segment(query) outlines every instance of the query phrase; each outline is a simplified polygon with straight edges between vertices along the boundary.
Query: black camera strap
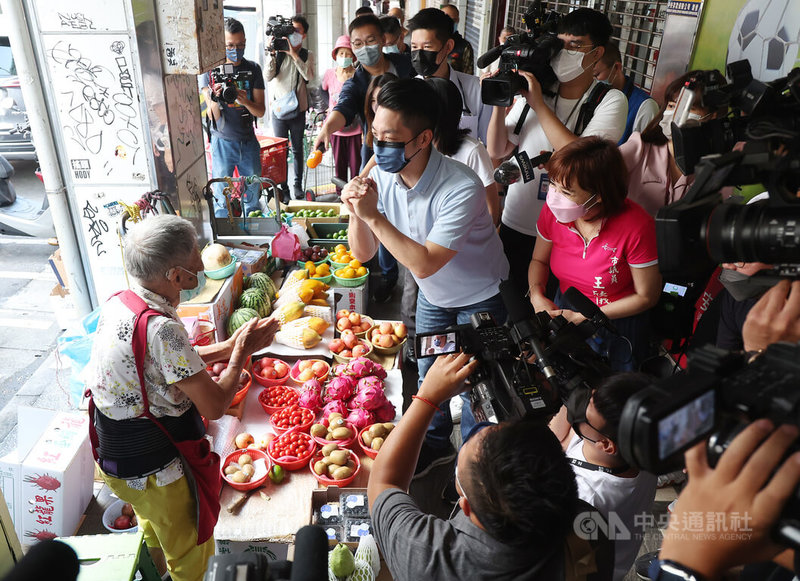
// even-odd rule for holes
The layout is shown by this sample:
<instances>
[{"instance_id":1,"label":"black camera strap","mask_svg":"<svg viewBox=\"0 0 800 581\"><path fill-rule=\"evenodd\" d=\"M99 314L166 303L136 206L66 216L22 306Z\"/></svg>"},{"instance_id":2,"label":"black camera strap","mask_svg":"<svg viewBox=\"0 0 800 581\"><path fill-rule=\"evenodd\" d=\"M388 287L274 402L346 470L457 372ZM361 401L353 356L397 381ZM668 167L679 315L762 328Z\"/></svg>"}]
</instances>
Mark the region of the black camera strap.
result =
<instances>
[{"instance_id":1,"label":"black camera strap","mask_svg":"<svg viewBox=\"0 0 800 581\"><path fill-rule=\"evenodd\" d=\"M615 468L610 468L580 460L576 458L569 457L568 459L572 465L588 470L596 471L613 475L621 474L631 469L627 464L623 466Z\"/></svg>"}]
</instances>

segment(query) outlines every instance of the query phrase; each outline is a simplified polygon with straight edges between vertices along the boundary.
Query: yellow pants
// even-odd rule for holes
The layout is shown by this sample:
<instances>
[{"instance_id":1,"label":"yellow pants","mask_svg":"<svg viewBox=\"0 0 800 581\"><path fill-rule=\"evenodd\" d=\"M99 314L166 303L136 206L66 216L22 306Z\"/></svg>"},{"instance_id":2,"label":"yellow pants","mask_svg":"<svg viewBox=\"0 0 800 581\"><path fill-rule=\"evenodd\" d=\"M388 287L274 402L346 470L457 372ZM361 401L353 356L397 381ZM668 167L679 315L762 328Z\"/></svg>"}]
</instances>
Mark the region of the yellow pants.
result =
<instances>
[{"instance_id":1,"label":"yellow pants","mask_svg":"<svg viewBox=\"0 0 800 581\"><path fill-rule=\"evenodd\" d=\"M149 476L144 490L131 489L125 480L115 478L106 474L101 471L103 478L111 490L122 500L131 504L137 517L138 525L143 532L148 547L160 547L164 553L171 578L175 581L202 581L209 559L215 553L215 542L213 537L201 545L197 546L196 511L196 501L185 476L170 484L162 487L156 486L156 475Z\"/></svg>"}]
</instances>

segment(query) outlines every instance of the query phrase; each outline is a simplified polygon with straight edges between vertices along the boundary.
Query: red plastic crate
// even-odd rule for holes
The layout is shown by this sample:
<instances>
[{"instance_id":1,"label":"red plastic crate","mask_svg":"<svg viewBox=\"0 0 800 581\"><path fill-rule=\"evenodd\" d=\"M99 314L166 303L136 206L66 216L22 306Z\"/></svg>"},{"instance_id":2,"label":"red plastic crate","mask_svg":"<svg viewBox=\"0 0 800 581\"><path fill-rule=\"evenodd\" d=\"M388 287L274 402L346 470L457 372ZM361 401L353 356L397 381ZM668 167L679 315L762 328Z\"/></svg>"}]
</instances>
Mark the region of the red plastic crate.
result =
<instances>
[{"instance_id":1,"label":"red plastic crate","mask_svg":"<svg viewBox=\"0 0 800 581\"><path fill-rule=\"evenodd\" d=\"M278 184L286 182L287 178L287 163L288 139L279 137L261 136L259 139L261 150L260 154L261 164L261 176L268 178Z\"/></svg>"}]
</instances>

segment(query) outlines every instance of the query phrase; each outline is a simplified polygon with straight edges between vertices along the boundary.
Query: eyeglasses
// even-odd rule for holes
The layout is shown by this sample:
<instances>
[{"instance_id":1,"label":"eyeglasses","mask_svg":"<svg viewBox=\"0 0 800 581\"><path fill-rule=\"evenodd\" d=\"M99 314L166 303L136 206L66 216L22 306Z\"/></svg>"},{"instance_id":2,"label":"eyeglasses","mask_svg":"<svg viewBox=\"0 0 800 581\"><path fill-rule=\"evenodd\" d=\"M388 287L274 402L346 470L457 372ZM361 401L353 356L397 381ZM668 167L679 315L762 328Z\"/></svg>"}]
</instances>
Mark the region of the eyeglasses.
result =
<instances>
[{"instance_id":1,"label":"eyeglasses","mask_svg":"<svg viewBox=\"0 0 800 581\"><path fill-rule=\"evenodd\" d=\"M584 44L580 41L573 41L564 42L564 49L569 54L574 56L576 54L583 51L583 49L587 49L591 48L593 49L596 45L588 44Z\"/></svg>"},{"instance_id":2,"label":"eyeglasses","mask_svg":"<svg viewBox=\"0 0 800 581\"><path fill-rule=\"evenodd\" d=\"M183 267L176 265L176 266L169 269L165 274L165 276L168 280L170 277L170 275L173 269L178 268L182 270L188 274L196 278L198 278L198 274L190 271Z\"/></svg>"},{"instance_id":3,"label":"eyeglasses","mask_svg":"<svg viewBox=\"0 0 800 581\"><path fill-rule=\"evenodd\" d=\"M355 40L351 41L351 45L353 49L359 49L365 46L370 45L370 46L375 45L379 43L379 39L373 36L371 36L366 39L366 42L359 40Z\"/></svg>"},{"instance_id":4,"label":"eyeglasses","mask_svg":"<svg viewBox=\"0 0 800 581\"><path fill-rule=\"evenodd\" d=\"M610 440L611 438L600 430L591 424L587 419L583 419L583 420L573 425L573 429L579 437L592 443L598 443L599 439L596 440L586 436L581 428L581 424L586 424L598 433L605 438Z\"/></svg>"},{"instance_id":5,"label":"eyeglasses","mask_svg":"<svg viewBox=\"0 0 800 581\"><path fill-rule=\"evenodd\" d=\"M231 50L236 49L240 50L244 50L246 46L246 43L242 43L240 44L226 44L226 49Z\"/></svg>"}]
</instances>

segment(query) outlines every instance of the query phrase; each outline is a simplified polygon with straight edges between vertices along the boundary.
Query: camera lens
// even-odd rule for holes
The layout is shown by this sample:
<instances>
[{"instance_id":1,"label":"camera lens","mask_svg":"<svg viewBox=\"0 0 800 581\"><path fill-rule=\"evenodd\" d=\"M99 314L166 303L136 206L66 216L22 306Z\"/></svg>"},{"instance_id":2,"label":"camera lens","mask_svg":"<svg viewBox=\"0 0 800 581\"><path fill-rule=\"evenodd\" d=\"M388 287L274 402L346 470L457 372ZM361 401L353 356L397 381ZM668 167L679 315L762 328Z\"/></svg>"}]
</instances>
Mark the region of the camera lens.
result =
<instances>
[{"instance_id":1,"label":"camera lens","mask_svg":"<svg viewBox=\"0 0 800 581\"><path fill-rule=\"evenodd\" d=\"M226 87L222 90L221 97L224 101L231 104L235 102L238 97L238 90L236 86L231 84L232 85L226 85Z\"/></svg>"}]
</instances>

